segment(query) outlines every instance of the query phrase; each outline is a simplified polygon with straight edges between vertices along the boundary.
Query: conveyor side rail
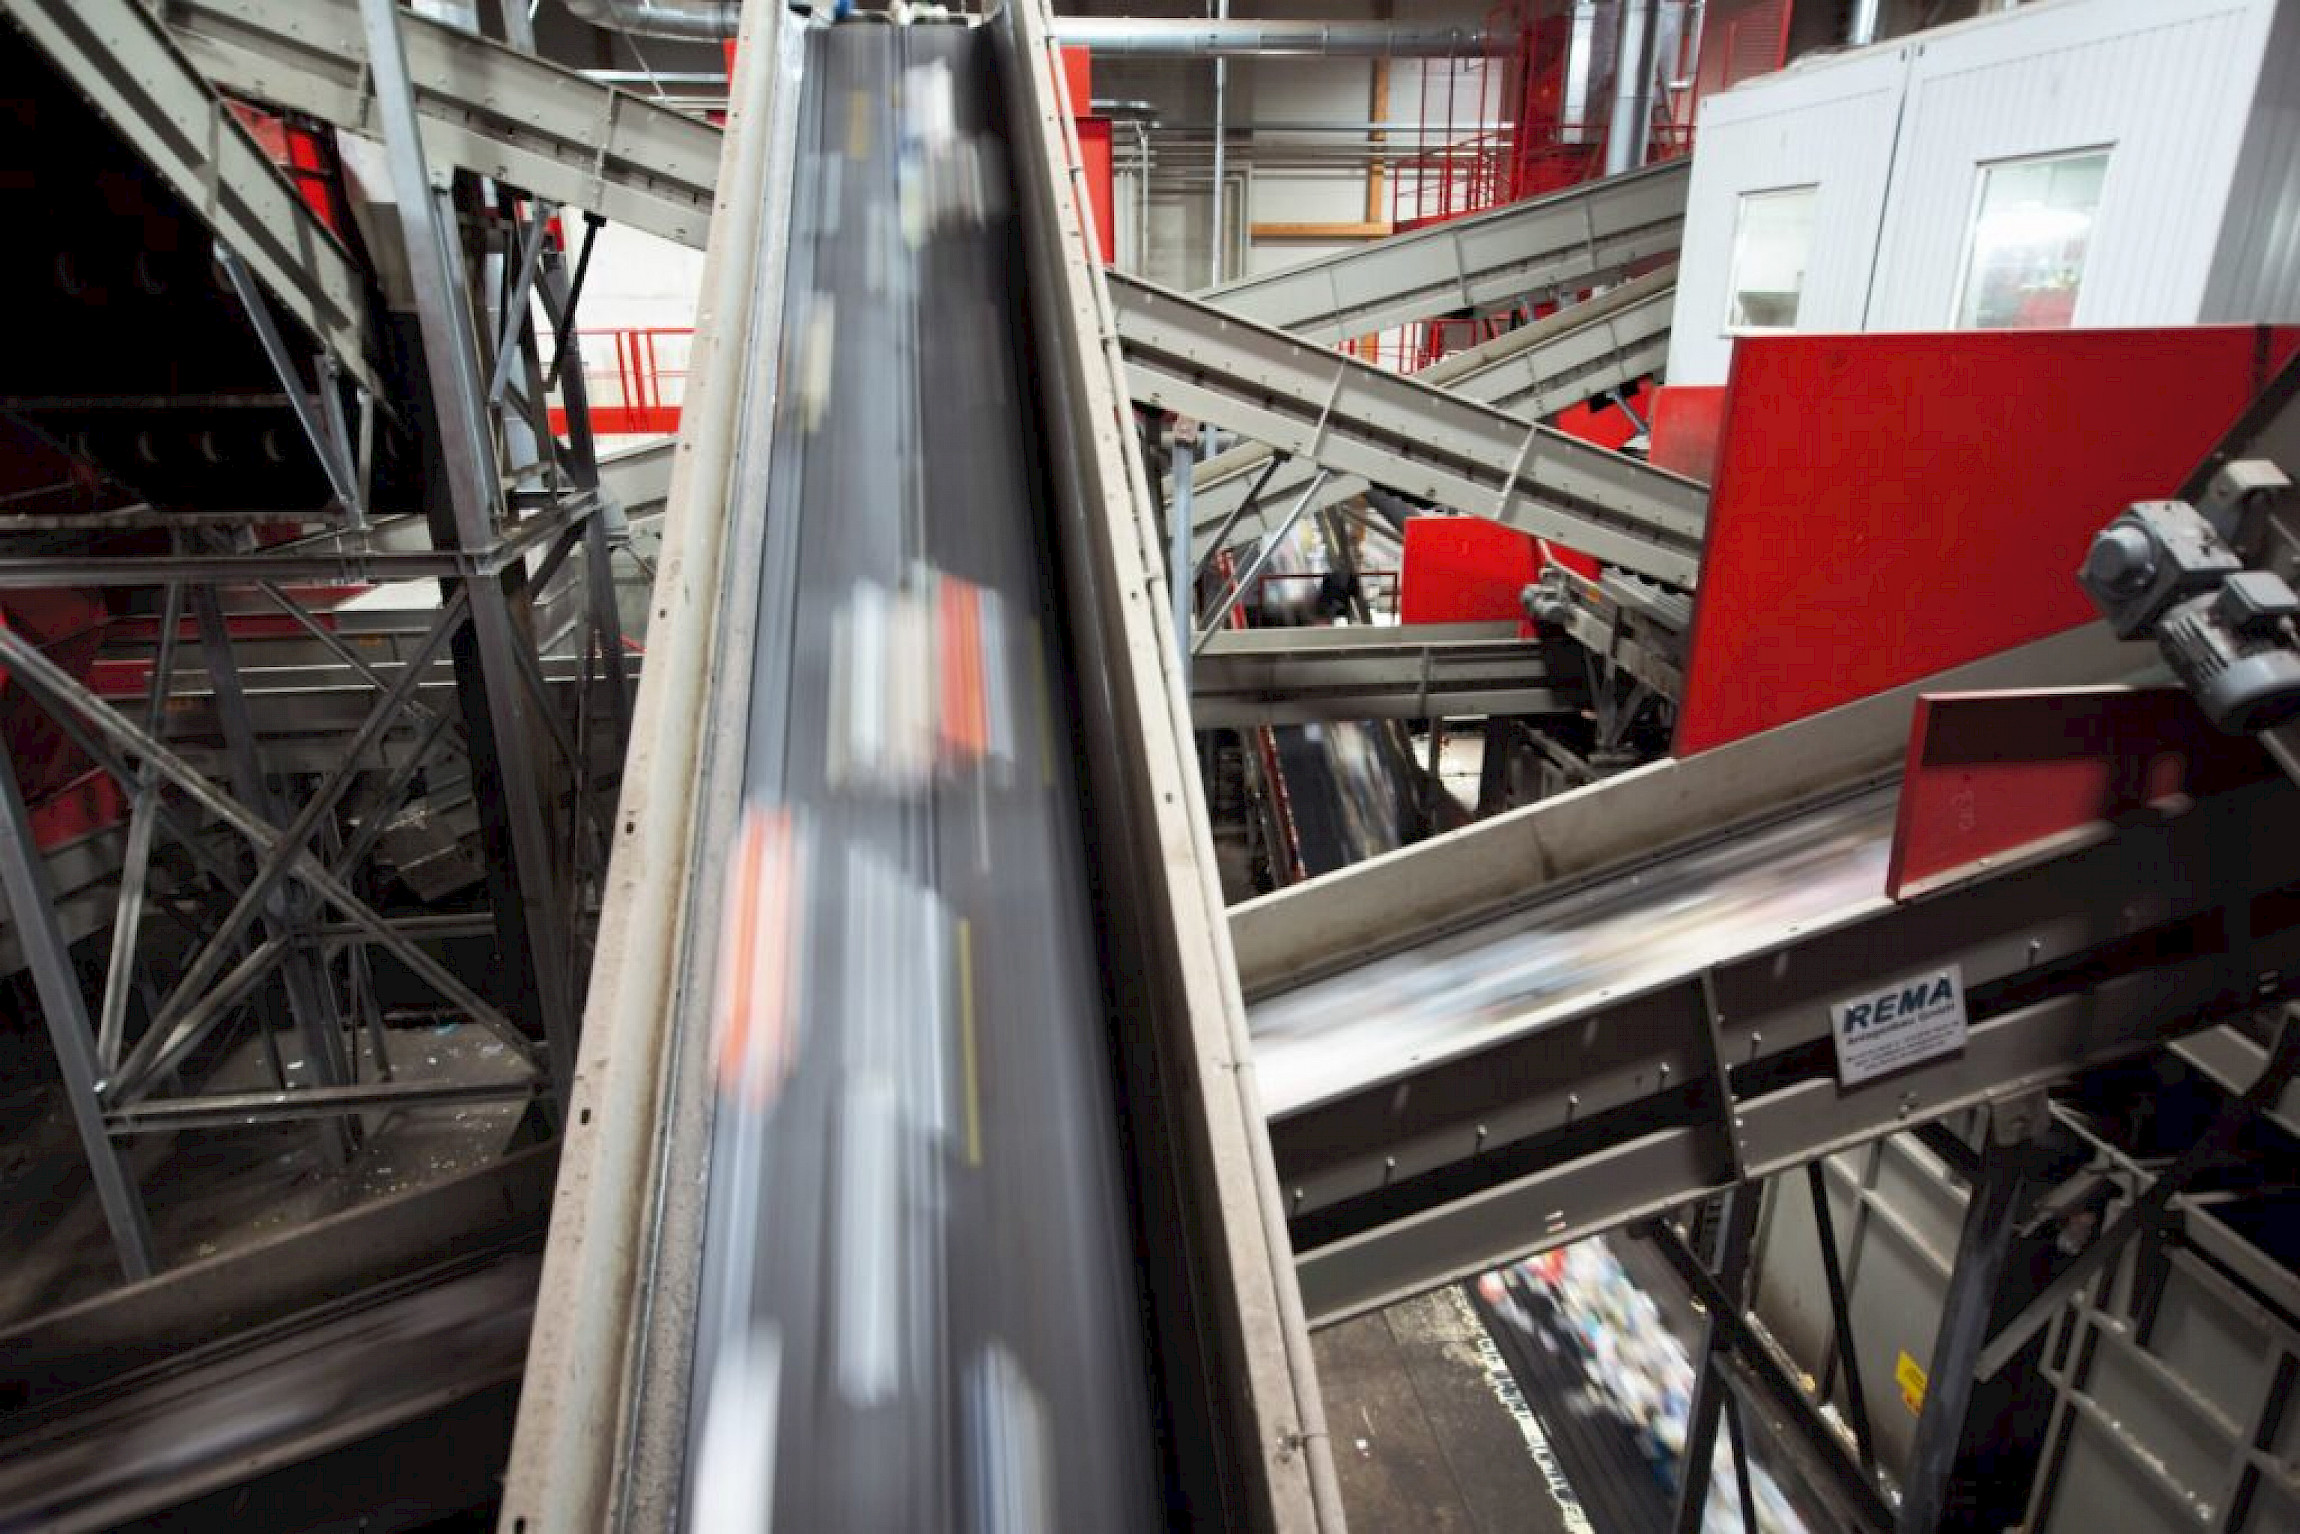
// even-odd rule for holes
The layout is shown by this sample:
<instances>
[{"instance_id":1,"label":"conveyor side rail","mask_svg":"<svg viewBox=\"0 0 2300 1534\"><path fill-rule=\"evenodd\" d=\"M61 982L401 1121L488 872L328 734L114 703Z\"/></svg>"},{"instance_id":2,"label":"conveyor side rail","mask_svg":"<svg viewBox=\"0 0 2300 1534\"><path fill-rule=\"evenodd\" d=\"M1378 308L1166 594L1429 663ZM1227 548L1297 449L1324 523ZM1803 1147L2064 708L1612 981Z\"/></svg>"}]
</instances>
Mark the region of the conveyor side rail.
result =
<instances>
[{"instance_id":1,"label":"conveyor side rail","mask_svg":"<svg viewBox=\"0 0 2300 1534\"><path fill-rule=\"evenodd\" d=\"M1329 345L1449 311L1564 296L1595 283L1617 280L1679 248L1691 162L1680 159L1375 241L1352 250L1203 290L1196 297L1228 313Z\"/></svg>"},{"instance_id":2,"label":"conveyor side rail","mask_svg":"<svg viewBox=\"0 0 2300 1534\"><path fill-rule=\"evenodd\" d=\"M1546 418L1565 408L1658 372L1665 361L1674 296L1674 264L1474 347L1450 355L1412 375L1416 380L1530 421ZM1266 444L1245 442L1199 464L1193 476L1193 517L1197 558L1206 558L1214 535L1243 502L1273 452ZM1263 487L1257 512L1240 518L1224 543L1237 546L1264 534L1317 475L1315 466L1296 459L1280 466ZM1312 513L1363 494L1368 481L1356 475L1329 475L1306 504ZM1170 477L1164 495L1174 499Z\"/></svg>"},{"instance_id":3,"label":"conveyor side rail","mask_svg":"<svg viewBox=\"0 0 2300 1534\"><path fill-rule=\"evenodd\" d=\"M1248 323L1193 298L1115 274L1109 280L1135 399L1215 424L1336 474L1354 475L1407 496L1488 517L1665 582L1690 587L1698 568L1708 497L1703 485L1267 326Z\"/></svg>"},{"instance_id":4,"label":"conveyor side rail","mask_svg":"<svg viewBox=\"0 0 2300 1534\"><path fill-rule=\"evenodd\" d=\"M1581 666L1543 641L1516 638L1516 624L1423 625L1405 629L1317 628L1246 629L1217 633L1194 659L1192 717L1198 728L1235 728L1325 721L1548 714L1577 711L1588 703Z\"/></svg>"},{"instance_id":5,"label":"conveyor side rail","mask_svg":"<svg viewBox=\"0 0 2300 1534\"><path fill-rule=\"evenodd\" d=\"M499 178L554 203L585 209L695 249L706 243L722 130L702 120L591 80L572 70L415 14L401 24L427 155L432 161ZM356 0L167 0L164 16L185 54L222 89L314 116L353 133L382 136Z\"/></svg>"},{"instance_id":6,"label":"conveyor side rail","mask_svg":"<svg viewBox=\"0 0 2300 1534\"><path fill-rule=\"evenodd\" d=\"M1290 1198L1306 1307L1315 1321L1332 1320L1972 1105L2019 1094L2199 1030L2257 1002L2270 978L2300 962L2300 904L2291 899L2288 848L2300 831L2300 794L2280 779L2210 798L2181 816L2130 828L2076 851L1899 903L1876 896L1818 927L1793 924L1664 981L1609 988L1603 968L1525 1025L1502 1025L1452 1051L1416 1036L1358 1081L1296 1104L1274 1080L1272 1134ZM1957 967L1972 1025L1961 1051L1844 1088L1834 1074L1831 1007L1883 984ZM1671 886L1664 866L1639 876L1657 901ZM1282 1066L1263 1047L1256 1056L1266 1079ZM1825 812L1812 819L1827 835L1838 822Z\"/></svg>"}]
</instances>

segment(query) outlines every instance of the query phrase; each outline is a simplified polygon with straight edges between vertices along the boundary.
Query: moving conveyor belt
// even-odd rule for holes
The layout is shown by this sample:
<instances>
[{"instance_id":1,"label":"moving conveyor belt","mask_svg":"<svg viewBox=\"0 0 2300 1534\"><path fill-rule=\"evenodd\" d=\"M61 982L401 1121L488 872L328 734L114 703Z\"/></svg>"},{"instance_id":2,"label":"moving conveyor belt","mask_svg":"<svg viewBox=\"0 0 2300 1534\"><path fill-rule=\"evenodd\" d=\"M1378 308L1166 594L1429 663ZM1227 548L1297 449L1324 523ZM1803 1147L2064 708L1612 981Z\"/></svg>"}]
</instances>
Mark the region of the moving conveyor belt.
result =
<instances>
[{"instance_id":1,"label":"moving conveyor belt","mask_svg":"<svg viewBox=\"0 0 2300 1534\"><path fill-rule=\"evenodd\" d=\"M1163 557L1139 463L1126 456L1117 343L1079 219L1070 128L1043 5L1020 0L980 24L810 26L779 6L746 9L632 749L501 1527L554 1528L1324 1526L1340 1514L1280 1210L1223 929L1180 679L1161 629Z\"/></svg>"},{"instance_id":2,"label":"moving conveyor belt","mask_svg":"<svg viewBox=\"0 0 2300 1534\"><path fill-rule=\"evenodd\" d=\"M1071 759L1063 657L1045 626L1029 407L1019 379L1010 193L994 122L987 34L959 26L846 26L810 31L783 336L787 389L764 506L769 522L746 764L746 827L722 908L718 1088L690 1426L686 1526L729 1532L770 1527L1131 1528L1153 1521L1152 1436Z\"/></svg>"},{"instance_id":3,"label":"moving conveyor belt","mask_svg":"<svg viewBox=\"0 0 2300 1534\"><path fill-rule=\"evenodd\" d=\"M1888 788L1657 864L1623 873L1265 1000L1251 1009L1257 1061L1271 1115L1284 1118L1327 1101L1588 1010L1596 1000L1638 991L1776 941L1800 929L1881 906L1896 795Z\"/></svg>"}]
</instances>

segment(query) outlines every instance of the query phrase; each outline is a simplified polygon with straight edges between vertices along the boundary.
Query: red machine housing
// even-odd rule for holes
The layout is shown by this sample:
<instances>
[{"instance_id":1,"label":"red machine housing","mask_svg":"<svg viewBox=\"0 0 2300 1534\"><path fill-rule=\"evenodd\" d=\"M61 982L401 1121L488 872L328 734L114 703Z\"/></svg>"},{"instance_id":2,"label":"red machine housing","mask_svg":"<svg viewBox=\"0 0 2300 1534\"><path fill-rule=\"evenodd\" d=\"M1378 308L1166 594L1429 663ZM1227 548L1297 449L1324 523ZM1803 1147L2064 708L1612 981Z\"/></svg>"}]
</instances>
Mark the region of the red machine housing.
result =
<instances>
[{"instance_id":1,"label":"red machine housing","mask_svg":"<svg viewBox=\"0 0 2300 1534\"><path fill-rule=\"evenodd\" d=\"M2074 577L2094 533L2128 502L2171 495L2300 344L2300 327L2196 327L2153 330L2015 330L1949 333L1749 336L1738 342L1722 413L1721 440L1675 750L1685 756L2092 622L2096 614Z\"/></svg>"}]
</instances>

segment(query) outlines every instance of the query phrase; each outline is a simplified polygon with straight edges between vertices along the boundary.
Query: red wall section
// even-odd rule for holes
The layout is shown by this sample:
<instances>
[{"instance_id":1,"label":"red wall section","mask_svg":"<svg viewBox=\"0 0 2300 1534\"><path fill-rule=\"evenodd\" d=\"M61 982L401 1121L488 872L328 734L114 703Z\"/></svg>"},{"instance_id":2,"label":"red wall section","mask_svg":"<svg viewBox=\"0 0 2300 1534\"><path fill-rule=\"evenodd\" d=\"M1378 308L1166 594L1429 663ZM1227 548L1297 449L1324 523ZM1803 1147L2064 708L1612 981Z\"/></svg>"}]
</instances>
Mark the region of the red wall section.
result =
<instances>
[{"instance_id":1,"label":"red wall section","mask_svg":"<svg viewBox=\"0 0 2300 1534\"><path fill-rule=\"evenodd\" d=\"M1707 483L1715 479L1726 390L1720 386L1668 386L1657 389L1654 402L1648 458L1657 466Z\"/></svg>"},{"instance_id":2,"label":"red wall section","mask_svg":"<svg viewBox=\"0 0 2300 1534\"><path fill-rule=\"evenodd\" d=\"M1941 334L1744 337L1735 348L1676 751L1687 755L2084 624L2095 614L2073 577L2093 533L2128 502L2171 494L2300 342L2300 328L2213 327L2147 331L2013 331Z\"/></svg>"}]
</instances>

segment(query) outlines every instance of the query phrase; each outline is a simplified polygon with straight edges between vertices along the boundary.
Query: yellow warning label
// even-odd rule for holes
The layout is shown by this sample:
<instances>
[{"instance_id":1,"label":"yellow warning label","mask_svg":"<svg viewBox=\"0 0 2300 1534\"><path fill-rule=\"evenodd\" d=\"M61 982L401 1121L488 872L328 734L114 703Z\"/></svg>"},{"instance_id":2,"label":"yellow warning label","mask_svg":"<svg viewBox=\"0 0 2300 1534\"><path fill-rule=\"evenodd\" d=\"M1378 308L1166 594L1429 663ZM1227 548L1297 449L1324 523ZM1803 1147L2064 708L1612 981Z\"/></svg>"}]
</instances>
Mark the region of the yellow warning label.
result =
<instances>
[{"instance_id":1,"label":"yellow warning label","mask_svg":"<svg viewBox=\"0 0 2300 1534\"><path fill-rule=\"evenodd\" d=\"M1921 1414L1928 1379L1923 1369L1907 1351L1903 1350L1898 1353L1895 1375L1905 1404L1912 1415Z\"/></svg>"}]
</instances>

